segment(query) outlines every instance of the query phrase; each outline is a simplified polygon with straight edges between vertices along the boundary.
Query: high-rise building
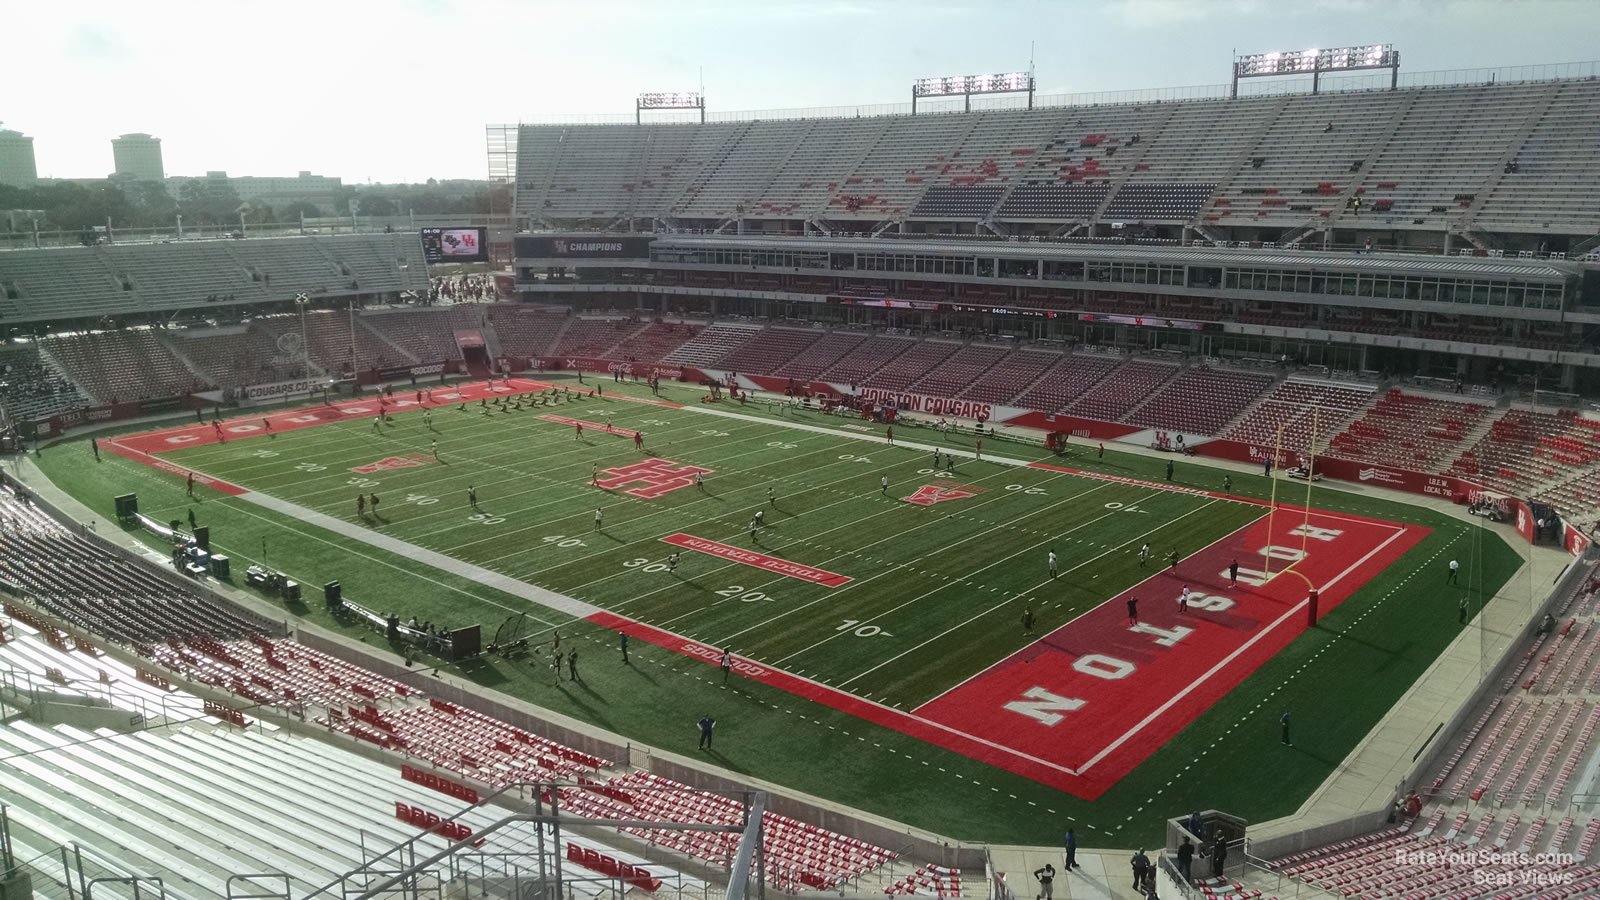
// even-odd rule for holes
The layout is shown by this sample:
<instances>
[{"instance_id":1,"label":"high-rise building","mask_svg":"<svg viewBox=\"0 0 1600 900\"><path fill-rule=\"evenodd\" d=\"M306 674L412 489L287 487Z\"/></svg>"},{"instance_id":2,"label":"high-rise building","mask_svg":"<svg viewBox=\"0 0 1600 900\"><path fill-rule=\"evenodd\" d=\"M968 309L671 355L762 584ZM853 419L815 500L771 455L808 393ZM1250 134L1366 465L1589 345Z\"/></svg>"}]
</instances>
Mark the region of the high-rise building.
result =
<instances>
[{"instance_id":1,"label":"high-rise building","mask_svg":"<svg viewBox=\"0 0 1600 900\"><path fill-rule=\"evenodd\" d=\"M0 129L0 184L22 187L33 187L37 179L37 172L32 137L26 136L17 131Z\"/></svg>"},{"instance_id":2,"label":"high-rise building","mask_svg":"<svg viewBox=\"0 0 1600 900\"><path fill-rule=\"evenodd\" d=\"M161 182L165 177L159 138L143 133L124 134L112 140L114 160L114 177L143 181Z\"/></svg>"}]
</instances>

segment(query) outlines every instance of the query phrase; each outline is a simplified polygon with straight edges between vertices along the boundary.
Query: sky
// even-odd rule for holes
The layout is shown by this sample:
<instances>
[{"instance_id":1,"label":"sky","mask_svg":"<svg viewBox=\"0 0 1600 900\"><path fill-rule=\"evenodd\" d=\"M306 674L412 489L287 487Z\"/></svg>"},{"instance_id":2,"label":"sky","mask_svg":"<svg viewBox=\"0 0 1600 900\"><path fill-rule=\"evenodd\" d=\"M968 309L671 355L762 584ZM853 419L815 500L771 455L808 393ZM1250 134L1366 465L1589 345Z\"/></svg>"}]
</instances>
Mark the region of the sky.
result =
<instances>
[{"instance_id":1,"label":"sky","mask_svg":"<svg viewBox=\"0 0 1600 900\"><path fill-rule=\"evenodd\" d=\"M0 126L32 135L41 177L100 177L112 171L110 137L144 131L162 139L166 174L293 175L302 169L356 183L487 177L485 125L582 115L631 116L637 93L704 89L711 112L904 103L917 77L1026 70L1032 55L1040 94L1089 93L1225 83L1233 54L1391 42L1402 54L1402 73L1600 60L1600 3L1595 0L957 0L564 0L347 0L244 2L233 0L78 0L58 6L30 0L0 0L0 49L8 79L0 98Z\"/></svg>"}]
</instances>

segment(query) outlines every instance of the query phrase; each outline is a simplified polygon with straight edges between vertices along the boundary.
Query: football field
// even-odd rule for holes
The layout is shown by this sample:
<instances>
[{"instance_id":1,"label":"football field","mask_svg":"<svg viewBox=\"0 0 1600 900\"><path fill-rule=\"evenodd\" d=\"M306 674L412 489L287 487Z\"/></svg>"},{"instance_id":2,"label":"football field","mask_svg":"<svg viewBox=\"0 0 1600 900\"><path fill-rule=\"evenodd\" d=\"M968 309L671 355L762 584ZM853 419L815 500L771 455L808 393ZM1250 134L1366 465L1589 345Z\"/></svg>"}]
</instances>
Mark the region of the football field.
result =
<instances>
[{"instance_id":1,"label":"football field","mask_svg":"<svg viewBox=\"0 0 1600 900\"><path fill-rule=\"evenodd\" d=\"M557 631L613 629L715 667L729 650L733 677L757 681L1088 799L1098 797L1303 631L1308 588L1317 587L1324 614L1429 534L1428 527L1262 502L1182 484L1089 472L1026 443L993 441L981 460L974 440L901 425L891 446L883 425L754 405L674 403L643 396L572 396L536 382L440 388L432 399L397 394L381 411L373 399L118 437L105 448L181 476L188 472L247 515L299 519L298 541L324 541L328 531L407 558L408 589L375 597L346 580L347 598L380 611L459 627L475 616L489 641L509 622L545 654ZM442 571L510 590L494 611L439 585ZM145 510L159 521L182 516L176 508Z\"/></svg>"}]
</instances>

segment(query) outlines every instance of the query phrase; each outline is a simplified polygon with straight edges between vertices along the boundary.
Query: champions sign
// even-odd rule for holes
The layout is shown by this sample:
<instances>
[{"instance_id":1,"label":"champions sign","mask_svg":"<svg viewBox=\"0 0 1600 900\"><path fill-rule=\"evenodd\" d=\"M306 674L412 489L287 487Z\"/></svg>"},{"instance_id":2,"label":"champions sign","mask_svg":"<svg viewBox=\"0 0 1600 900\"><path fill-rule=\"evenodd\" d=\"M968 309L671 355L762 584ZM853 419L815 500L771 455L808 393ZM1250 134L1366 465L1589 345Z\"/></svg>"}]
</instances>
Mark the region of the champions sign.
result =
<instances>
[{"instance_id":1,"label":"champions sign","mask_svg":"<svg viewBox=\"0 0 1600 900\"><path fill-rule=\"evenodd\" d=\"M895 404L899 410L924 414L988 420L992 414L992 404L971 401L941 398L924 395L891 391L873 388L864 388L861 393L863 399L873 403Z\"/></svg>"}]
</instances>

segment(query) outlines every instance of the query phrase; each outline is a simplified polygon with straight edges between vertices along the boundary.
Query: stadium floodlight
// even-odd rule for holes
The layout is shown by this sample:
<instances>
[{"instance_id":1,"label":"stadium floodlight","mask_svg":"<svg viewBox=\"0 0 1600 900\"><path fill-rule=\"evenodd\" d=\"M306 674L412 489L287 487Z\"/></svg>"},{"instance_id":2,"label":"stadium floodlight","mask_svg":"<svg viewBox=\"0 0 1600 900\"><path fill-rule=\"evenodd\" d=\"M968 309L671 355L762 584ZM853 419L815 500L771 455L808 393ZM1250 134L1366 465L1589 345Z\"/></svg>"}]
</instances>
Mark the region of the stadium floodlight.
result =
<instances>
[{"instance_id":1,"label":"stadium floodlight","mask_svg":"<svg viewBox=\"0 0 1600 900\"><path fill-rule=\"evenodd\" d=\"M699 109L701 122L705 122L705 100L703 94L696 92L648 92L638 95L636 101L636 124L640 122L642 110L677 109Z\"/></svg>"},{"instance_id":2,"label":"stadium floodlight","mask_svg":"<svg viewBox=\"0 0 1600 900\"><path fill-rule=\"evenodd\" d=\"M965 108L970 111L970 99L973 94L1016 93L1026 92L1028 96L1028 108L1032 108L1035 82L1032 71L994 74L919 78L913 85L912 98L912 111L915 115L918 98L930 97L961 96L965 98Z\"/></svg>"},{"instance_id":3,"label":"stadium floodlight","mask_svg":"<svg viewBox=\"0 0 1600 900\"><path fill-rule=\"evenodd\" d=\"M1396 88L1400 55L1390 43L1330 49L1310 49L1284 52L1280 51L1236 56L1233 66L1232 96L1236 97L1239 78L1309 74L1313 76L1313 94L1318 93L1321 73L1370 69L1391 69L1391 89Z\"/></svg>"}]
</instances>

